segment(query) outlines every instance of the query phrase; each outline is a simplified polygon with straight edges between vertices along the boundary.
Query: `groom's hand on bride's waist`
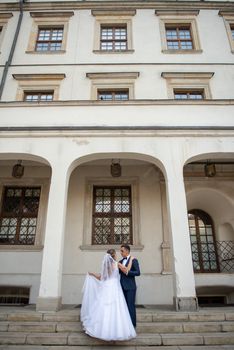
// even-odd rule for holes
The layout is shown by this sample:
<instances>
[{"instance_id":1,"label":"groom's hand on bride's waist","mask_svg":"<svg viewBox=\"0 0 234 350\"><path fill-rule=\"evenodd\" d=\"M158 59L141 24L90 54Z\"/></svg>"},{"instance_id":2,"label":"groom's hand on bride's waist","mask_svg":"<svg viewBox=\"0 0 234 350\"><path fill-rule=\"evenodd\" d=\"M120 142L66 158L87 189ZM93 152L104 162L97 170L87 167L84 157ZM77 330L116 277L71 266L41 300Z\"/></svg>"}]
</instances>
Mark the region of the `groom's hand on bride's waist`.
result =
<instances>
[{"instance_id":1,"label":"groom's hand on bride's waist","mask_svg":"<svg viewBox=\"0 0 234 350\"><path fill-rule=\"evenodd\" d=\"M121 271L126 274L127 274L128 270L127 267L120 263L118 263L118 266Z\"/></svg>"}]
</instances>

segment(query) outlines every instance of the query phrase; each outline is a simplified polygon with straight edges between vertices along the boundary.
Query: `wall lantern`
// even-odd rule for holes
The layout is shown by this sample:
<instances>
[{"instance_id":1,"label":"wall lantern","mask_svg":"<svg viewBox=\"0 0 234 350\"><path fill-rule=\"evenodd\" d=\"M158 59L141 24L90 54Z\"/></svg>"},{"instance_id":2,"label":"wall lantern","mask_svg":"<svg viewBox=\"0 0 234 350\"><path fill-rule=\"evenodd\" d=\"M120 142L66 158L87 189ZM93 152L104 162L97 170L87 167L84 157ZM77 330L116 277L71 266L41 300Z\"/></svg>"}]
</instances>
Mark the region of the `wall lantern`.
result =
<instances>
[{"instance_id":1,"label":"wall lantern","mask_svg":"<svg viewBox=\"0 0 234 350\"><path fill-rule=\"evenodd\" d=\"M216 168L214 163L211 163L207 162L207 164L205 164L204 168L205 176L208 177L214 177L216 174Z\"/></svg>"},{"instance_id":2,"label":"wall lantern","mask_svg":"<svg viewBox=\"0 0 234 350\"><path fill-rule=\"evenodd\" d=\"M120 177L121 175L122 169L119 161L116 161L112 160L111 167L111 169L110 169L112 177Z\"/></svg>"},{"instance_id":3,"label":"wall lantern","mask_svg":"<svg viewBox=\"0 0 234 350\"><path fill-rule=\"evenodd\" d=\"M12 171L12 176L15 178L21 178L24 174L24 166L20 163L22 163L22 160L18 160L17 164L14 165Z\"/></svg>"}]
</instances>

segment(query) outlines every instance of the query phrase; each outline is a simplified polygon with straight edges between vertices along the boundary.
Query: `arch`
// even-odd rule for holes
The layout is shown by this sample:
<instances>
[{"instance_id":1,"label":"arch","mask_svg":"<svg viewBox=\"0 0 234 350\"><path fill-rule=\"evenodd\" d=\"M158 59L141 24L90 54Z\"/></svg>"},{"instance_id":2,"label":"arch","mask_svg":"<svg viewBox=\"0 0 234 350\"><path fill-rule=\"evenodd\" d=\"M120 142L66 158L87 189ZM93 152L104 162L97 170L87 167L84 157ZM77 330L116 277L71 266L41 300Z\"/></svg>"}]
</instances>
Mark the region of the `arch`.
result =
<instances>
[{"instance_id":1,"label":"arch","mask_svg":"<svg viewBox=\"0 0 234 350\"><path fill-rule=\"evenodd\" d=\"M203 224L212 225L213 225L213 220L210 215L206 212L202 210L198 209L191 209L193 210L189 210L189 213L198 217L205 223Z\"/></svg>"},{"instance_id":2,"label":"arch","mask_svg":"<svg viewBox=\"0 0 234 350\"><path fill-rule=\"evenodd\" d=\"M82 164L96 160L107 159L126 159L139 160L147 162L153 164L159 168L162 172L166 180L166 170L161 160L150 155L140 153L128 152L107 152L103 153L92 153L73 160L69 167L68 172L69 176L75 168Z\"/></svg>"},{"instance_id":3,"label":"arch","mask_svg":"<svg viewBox=\"0 0 234 350\"><path fill-rule=\"evenodd\" d=\"M83 226L82 232L83 242L82 246L90 245L93 238L90 233L93 232L92 218L93 216L92 209L92 205L90 205L94 199L94 194L97 186L106 187L113 187L108 189L110 192L113 203L114 196L114 187L130 187L130 198L132 198L131 210L132 214L131 215L134 219L130 219L132 228L131 235L131 241L133 241L135 246L140 246L140 223L139 216L140 209L139 190L139 185L140 181L135 171L138 165L143 165L146 170L140 172L140 176L151 179L156 174L157 178L161 177L159 171L164 167L159 160L144 154L121 152L116 153L112 152L106 153L92 153L73 160L68 171L70 177L69 182L69 192L72 187L77 189L74 184L74 179L80 175L80 179L79 184L82 184L83 189L80 188L80 192L84 199ZM121 177L113 178L110 173L111 159L120 159L120 163L122 160L123 169ZM113 216L110 220L114 221ZM94 168L90 170L93 166Z\"/></svg>"},{"instance_id":4,"label":"arch","mask_svg":"<svg viewBox=\"0 0 234 350\"><path fill-rule=\"evenodd\" d=\"M192 155L184 161L184 163L183 167L192 162L205 160L210 159L221 159L219 158L226 159L233 159L234 161L234 152L228 152L222 151L224 152L207 152L203 153L203 152Z\"/></svg>"},{"instance_id":5,"label":"arch","mask_svg":"<svg viewBox=\"0 0 234 350\"><path fill-rule=\"evenodd\" d=\"M225 193L224 190L225 189L211 188L206 183L202 185L200 184L198 187L186 190L187 203L188 211L194 208L198 208L208 213L213 219L217 234L217 239L222 240L221 232L218 230L218 226L225 223L229 223L233 228L234 220L233 209L234 203L230 192L229 194L227 188Z\"/></svg>"},{"instance_id":6,"label":"arch","mask_svg":"<svg viewBox=\"0 0 234 350\"><path fill-rule=\"evenodd\" d=\"M30 161L41 163L47 165L51 167L51 165L49 161L45 158L38 155L33 154L29 153L16 152L12 153L0 152L0 161L3 160L18 160L18 159Z\"/></svg>"}]
</instances>

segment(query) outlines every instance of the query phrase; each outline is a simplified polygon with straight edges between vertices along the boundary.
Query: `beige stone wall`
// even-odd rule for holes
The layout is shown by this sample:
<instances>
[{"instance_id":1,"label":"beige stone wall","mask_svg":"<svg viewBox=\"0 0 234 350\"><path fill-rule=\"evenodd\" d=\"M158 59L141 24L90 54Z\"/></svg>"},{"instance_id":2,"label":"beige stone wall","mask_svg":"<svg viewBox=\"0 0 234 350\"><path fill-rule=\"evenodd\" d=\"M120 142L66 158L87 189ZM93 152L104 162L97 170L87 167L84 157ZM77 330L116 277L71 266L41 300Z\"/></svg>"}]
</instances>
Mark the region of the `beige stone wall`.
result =
<instances>
[{"instance_id":1,"label":"beige stone wall","mask_svg":"<svg viewBox=\"0 0 234 350\"><path fill-rule=\"evenodd\" d=\"M0 161L0 193L2 194L3 186L36 186L40 185L42 188L38 219L37 231L36 235L35 246L8 246L0 245L0 275L1 285L11 285L30 286L30 303L35 303L38 296L41 272L41 267L43 251L44 236L44 232L46 221L46 214L50 177L50 171L49 167L41 166L25 166L25 171L23 179L14 179L11 175L12 167L3 163L15 163L12 161ZM1 195L0 204L0 208L2 205L2 197Z\"/></svg>"},{"instance_id":2,"label":"beige stone wall","mask_svg":"<svg viewBox=\"0 0 234 350\"><path fill-rule=\"evenodd\" d=\"M138 257L143 275L136 279L139 285L138 294L138 303L170 303L171 291L165 295L160 295L160 285L159 280L170 286L170 279L161 276L162 268L162 261L161 246L163 238L162 215L160 187L159 174L157 168L151 165L134 165L134 160L132 165L123 166L123 173L120 181L124 179L131 182L133 176L137 181L139 197L136 199L138 203L140 216L138 220L139 226L139 243L143 246L141 250L134 251L133 247L132 255ZM77 167L71 175L68 196L67 217L66 222L65 245L63 276L63 294L67 303L81 302L81 289L85 274L89 271L99 272L103 255L105 253L105 249L91 251L87 250L80 250L83 243L83 231L87 229L84 227L85 203L87 200L85 189L87 180L100 179L105 178L105 182L109 177L109 183L114 182L110 175L109 166L92 166L92 161L90 165ZM147 291L154 289L153 293ZM143 287L147 283L147 288ZM119 259L120 254L118 250ZM91 238L91 232L89 234Z\"/></svg>"},{"instance_id":3,"label":"beige stone wall","mask_svg":"<svg viewBox=\"0 0 234 350\"><path fill-rule=\"evenodd\" d=\"M16 99L17 83L13 78L11 74L59 73L66 74L66 78L61 83L61 90L58 99L65 100L89 100L91 96L91 84L85 73L92 72L123 72L136 71L141 74L135 82L135 99L170 99L170 93L168 93L165 80L161 76L161 72L213 72L214 76L210 82L211 97L214 99L233 98L233 83L232 70L233 54L226 28L225 16L219 16L217 9L202 9L195 17L201 48L201 53L191 53L184 55L174 53L168 54L162 52L163 46L160 33L160 16L156 15L154 9L138 9L131 19L133 53L101 54L93 52L94 46L96 16L92 15L91 10L86 9L74 10L74 14L67 19L67 36L65 52L54 54L47 53L43 54L28 51L28 47L32 39L32 33L35 29L34 25L35 19L30 15L30 11L24 11L23 21L14 56L13 64L18 66L10 68L2 100L11 101ZM0 49L0 61L3 65L7 59L7 54L17 22L18 13L13 11L13 16L9 19L4 32ZM215 37L212 29L216 27ZM170 17L176 18L176 14ZM147 40L144 39L147 32Z\"/></svg>"},{"instance_id":4,"label":"beige stone wall","mask_svg":"<svg viewBox=\"0 0 234 350\"><path fill-rule=\"evenodd\" d=\"M227 26L233 15L219 14L220 5L210 1L205 3L193 3L195 10L190 8L189 2L175 2L178 10L186 8L192 17L196 38L197 50L186 54L163 52L162 28L161 24L163 13L154 13L162 3L149 8L145 1L136 10L128 11L128 27L131 31L131 46L127 53L113 53L109 54L97 52L97 9L95 14L86 2L77 1L67 7L65 2L51 4L44 0L38 2L33 0L26 4L21 28L12 64L9 69L0 107L0 127L5 128L0 134L0 186L14 183L11 177L11 167L1 163L6 160L23 158L29 161L35 158L48 166L28 167L24 178L17 183L24 184L41 183L45 188L41 214L38 245L32 249L1 249L0 260L1 284L22 284L32 286L30 302L35 303L38 296L42 269L41 297L61 297L61 279L63 303L81 303L81 289L87 270L99 270L105 247L99 250L88 248L90 237L90 217L87 213L87 183L103 179L111 181L107 164L98 163L100 159L116 156L126 159L123 169L123 181L131 181L137 189L138 202L135 214L135 234L136 243L132 253L140 260L142 275L138 279L137 304L171 304L174 297L193 297L194 282L191 261L189 246L182 168L186 162L212 157L234 159L233 136L233 52ZM188 209L198 208L207 211L214 219L218 239L233 240L234 221L233 214L233 176L216 179L193 178L190 174L186 179L186 192ZM61 53L45 54L32 52L35 38L35 16L29 13L52 10L73 12L66 20L66 39ZM26 75L34 76L40 74L27 86L36 89L38 80L45 89L47 78L44 83L40 78L46 74L62 78L56 81L56 97L53 103L35 105L13 101L22 99L23 87L27 88ZM95 73L102 73L109 87L115 84L125 84L131 88L130 95L136 100L110 103L93 101L98 83L93 78ZM0 13L11 12L0 39L0 65L4 65L7 59L19 15L13 0L9 0L13 7L0 3ZM179 84L177 73L184 79L182 86L205 86L207 97L212 101L171 101L173 84ZM195 275L196 285L200 287L207 283L231 286L231 275L210 275L207 280L204 275ZM8 127L39 128L33 131L5 131ZM131 128L127 130L97 130L98 127ZM174 245L174 258L170 259L171 237ZM156 165L165 173L166 181L159 174ZM91 160L95 159L96 163L85 164L84 158ZM93 130L80 131L76 128L93 127ZM229 4L223 0L222 10L228 9ZM102 11L108 2L99 2ZM63 236L63 214L65 218L65 236ZM124 19L119 12L114 20ZM66 197L66 179L69 183ZM40 131L47 127L55 130ZM53 190L49 194L49 181ZM164 3L166 11L170 3ZM58 206L60 218L56 217ZM134 130L143 126L145 130ZM74 169L69 180L70 169ZM180 203L175 202L179 195ZM62 203L55 202L58 197ZM176 271L172 275L172 266ZM42 261L44 251L44 268ZM110 76L116 79L111 82ZM42 247L46 241L48 246ZM174 293L172 284L174 278Z\"/></svg>"},{"instance_id":5,"label":"beige stone wall","mask_svg":"<svg viewBox=\"0 0 234 350\"><path fill-rule=\"evenodd\" d=\"M137 280L138 287L137 304L170 304L172 300L172 277L170 268L165 271L165 267L171 266L170 250L162 250L162 242L170 244L170 239L168 231L167 209L162 207L165 200L164 180L155 166L141 162L125 161L122 177L130 183L132 178L137 179L138 194L137 203L139 207L139 243L143 247L132 251L132 255L137 257L140 263L142 274ZM99 272L103 255L105 251L104 247L92 250L83 248L85 227L85 222L84 218L87 198L86 188L87 182L94 181L98 178L114 183L110 176L109 165L97 165L91 163L87 165L78 166L71 175L69 184L64 247L64 257L62 281L62 295L64 303L73 304L79 304L82 298L81 291L85 276L88 271ZM227 179L214 179L206 180L197 178L196 180L186 179L186 186L188 210L196 208L202 209L211 215L214 221L217 240L233 240L233 203L232 193L234 189L234 183ZM31 286L30 302L35 303L38 294L41 269L41 263L43 250L29 251L9 249L1 252L0 264L1 268L0 272L2 284L17 284ZM49 183L50 175L49 167L37 167L26 167L25 178L21 181L21 185L39 181L44 178L45 183ZM1 166L1 174L0 183L9 184L19 184L19 180L13 181L11 177L11 166ZM197 286L212 285L213 277L208 275L206 281L202 276L196 275ZM231 276L217 274L215 278L220 282L229 285ZM43 224L41 228L42 245L44 241ZM41 215L41 220L45 223L45 216ZM46 206L45 201L41 205Z\"/></svg>"}]
</instances>

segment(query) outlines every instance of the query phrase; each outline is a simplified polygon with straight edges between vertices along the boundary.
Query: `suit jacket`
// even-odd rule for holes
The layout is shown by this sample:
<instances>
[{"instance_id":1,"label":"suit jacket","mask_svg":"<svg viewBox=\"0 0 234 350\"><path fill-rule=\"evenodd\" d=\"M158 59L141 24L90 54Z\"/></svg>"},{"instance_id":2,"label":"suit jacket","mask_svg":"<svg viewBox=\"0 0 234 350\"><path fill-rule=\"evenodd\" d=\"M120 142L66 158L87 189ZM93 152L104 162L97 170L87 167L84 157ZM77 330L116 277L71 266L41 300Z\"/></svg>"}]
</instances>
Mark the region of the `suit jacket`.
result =
<instances>
[{"instance_id":1,"label":"suit jacket","mask_svg":"<svg viewBox=\"0 0 234 350\"><path fill-rule=\"evenodd\" d=\"M123 289L124 290L136 290L136 287L135 276L140 276L140 270L138 260L134 258L132 262L132 264L131 268L128 273L128 275L124 274L120 269L120 282ZM127 262L126 266L128 266L128 265L130 261L130 257ZM121 264L123 261L123 259L121 259L120 262Z\"/></svg>"}]
</instances>

